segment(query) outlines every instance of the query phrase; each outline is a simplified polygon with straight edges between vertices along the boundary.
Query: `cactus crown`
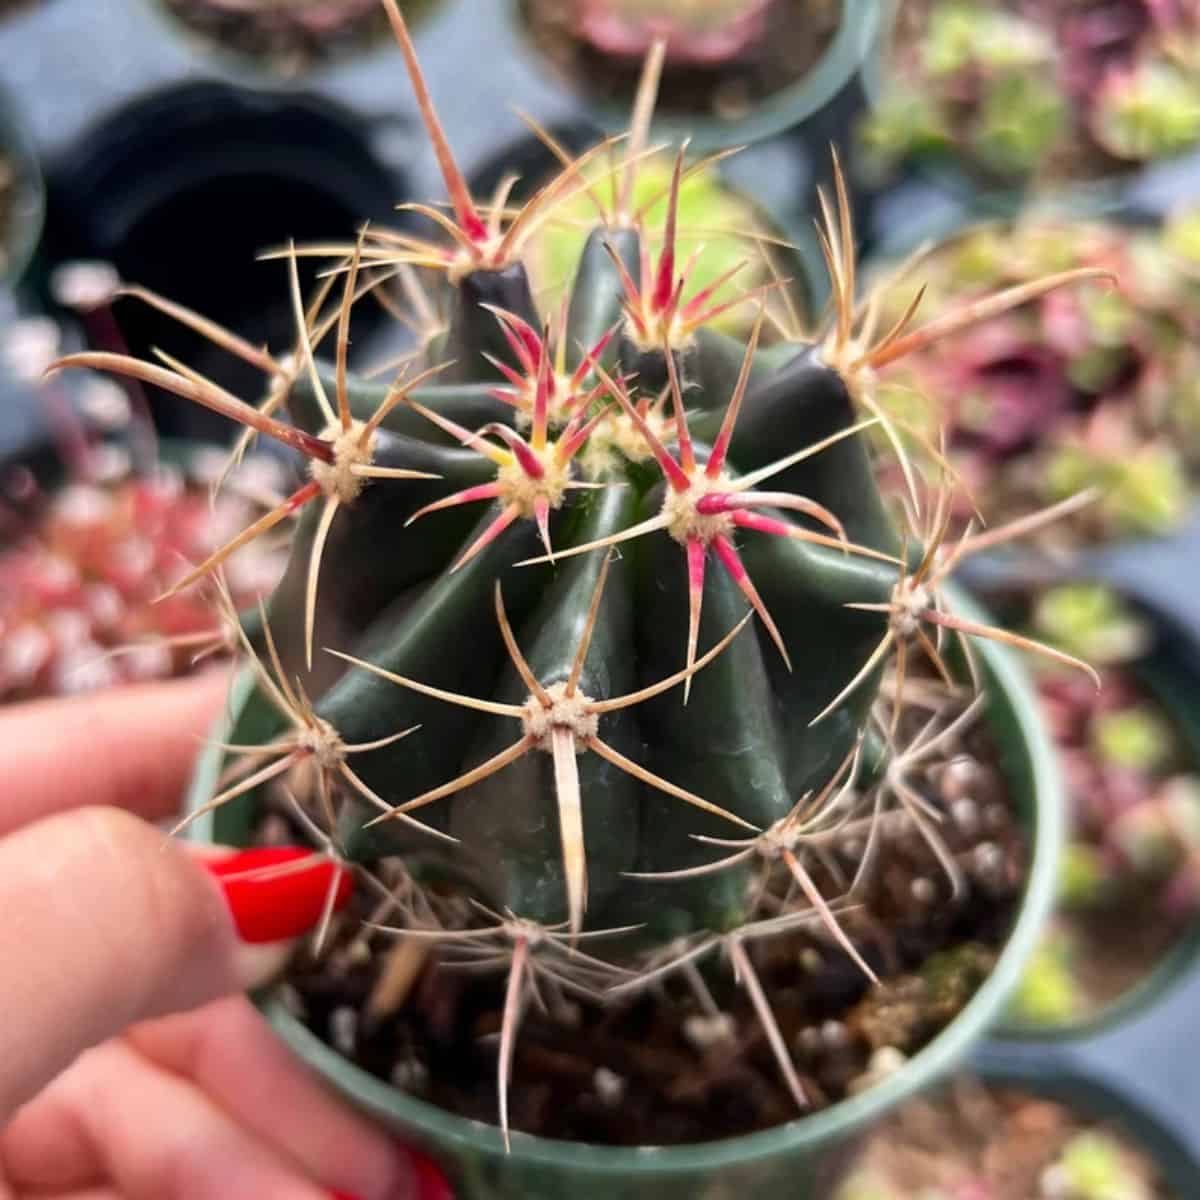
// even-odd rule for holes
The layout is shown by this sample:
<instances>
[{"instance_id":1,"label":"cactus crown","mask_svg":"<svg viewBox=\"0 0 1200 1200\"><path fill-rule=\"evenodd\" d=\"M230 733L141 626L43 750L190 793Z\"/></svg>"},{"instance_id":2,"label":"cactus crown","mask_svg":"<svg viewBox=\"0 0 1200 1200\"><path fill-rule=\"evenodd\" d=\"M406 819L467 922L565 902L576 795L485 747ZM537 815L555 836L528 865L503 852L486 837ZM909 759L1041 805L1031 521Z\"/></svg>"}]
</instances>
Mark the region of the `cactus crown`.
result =
<instances>
[{"instance_id":1,"label":"cactus crown","mask_svg":"<svg viewBox=\"0 0 1200 1200\"><path fill-rule=\"evenodd\" d=\"M451 208L421 207L444 241L367 227L353 244L312 248L336 265L307 310L300 297L294 247L286 251L299 336L293 355L279 361L157 296L139 293L268 373L267 399L253 408L187 369L90 352L60 361L130 374L212 408L294 449L309 465L296 492L181 581L215 571L232 550L298 513L289 568L269 606L241 637L259 686L239 719L220 790L201 811L249 801L272 779L287 780L322 849L364 873L380 856L403 856L418 898L402 903L404 936L436 942L448 958L509 971L499 1069L501 1122L521 1002L545 984L592 998L622 996L720 949L748 993L796 1103L808 1101L746 947L753 941L819 922L871 974L810 871L809 852L852 816L872 829L882 808L903 806L933 845L938 840L906 775L956 732L945 703L971 721L947 660L952 639L1013 637L952 612L941 587L961 558L1021 530L995 531L945 547L945 500L921 492L922 470L943 462L936 448L915 444L874 403L874 372L906 351L1030 294L1028 287L911 331L915 301L898 327L876 338L876 304L856 309L849 207L841 180L823 230L838 312L828 337L761 347L765 310L745 346L711 330L708 296L688 294L688 264L675 261L676 201L686 159L677 157L661 254L652 261L638 222L618 201L589 236L562 319L544 320L534 305L519 252L560 200L585 188L578 159L519 207L506 187L486 205L472 198L439 124L399 8L385 0L445 179ZM353 381L345 367L353 307L360 298L414 268L434 273L450 299L448 328L430 332L390 386ZM912 536L899 533L876 487L865 429L881 423L904 455ZM651 60L618 176L627 180L644 154L660 48ZM881 776L904 710L942 687L928 726ZM784 904L764 909L764 871L784 870ZM910 660L923 651L934 668L913 682ZM334 366L318 365L314 349L333 337ZM863 811L867 773L882 781ZM1038 283L1042 290L1080 276L1078 272Z\"/></svg>"}]
</instances>

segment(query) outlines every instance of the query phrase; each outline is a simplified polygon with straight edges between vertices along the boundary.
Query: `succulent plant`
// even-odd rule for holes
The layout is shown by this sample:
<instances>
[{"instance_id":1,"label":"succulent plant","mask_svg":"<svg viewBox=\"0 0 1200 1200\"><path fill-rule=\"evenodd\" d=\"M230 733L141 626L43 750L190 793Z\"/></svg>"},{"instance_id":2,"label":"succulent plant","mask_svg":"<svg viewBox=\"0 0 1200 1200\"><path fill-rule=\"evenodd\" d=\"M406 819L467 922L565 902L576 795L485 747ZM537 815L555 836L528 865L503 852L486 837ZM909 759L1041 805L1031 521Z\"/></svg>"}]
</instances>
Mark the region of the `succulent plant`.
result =
<instances>
[{"instance_id":1,"label":"succulent plant","mask_svg":"<svg viewBox=\"0 0 1200 1200\"><path fill-rule=\"evenodd\" d=\"M1046 271L1088 265L1109 267L1120 281L1114 289L1093 284L1045 297L984 322L948 348L915 357L880 390L886 407L928 437L939 418L947 424L947 455L961 482L957 518L963 524L973 515L968 495L994 516L1010 515L1094 488L1095 501L1045 536L1046 545L1055 548L1171 531L1186 517L1200 456L1191 346L1200 314L1193 267L1174 248L1185 239L1182 217L1171 235L1104 224L1072 224L1032 215L1014 225L967 230L922 258L920 268L926 287L924 302L931 312L950 311L971 295L1041 276ZM911 396L944 395L950 403L936 416ZM899 290L885 309L893 317L902 312L908 294Z\"/></svg>"},{"instance_id":2,"label":"succulent plant","mask_svg":"<svg viewBox=\"0 0 1200 1200\"><path fill-rule=\"evenodd\" d=\"M208 597L193 592L156 603L193 560L214 550L253 515L280 478L279 464L261 459L246 463L218 496L210 498L211 485L224 468L223 451L192 445L169 447L169 457L152 465L136 463L128 449L133 413L122 388L98 376L84 380L76 395L67 395L60 380L38 380L57 352L61 332L51 319L37 317L12 320L0 338L0 373L29 389L45 410L57 450L56 484L19 463L2 474L0 493L0 702L82 691L120 682L172 676L233 647L232 632L215 620ZM281 547L262 543L235 557L227 580L237 605L249 605L275 587L285 562Z\"/></svg>"},{"instance_id":3,"label":"succulent plant","mask_svg":"<svg viewBox=\"0 0 1200 1200\"><path fill-rule=\"evenodd\" d=\"M1032 176L1089 177L1176 153L1200 141L1200 86L1196 84L1197 22L1188 5L1161 5L1145 0L1120 0L1106 5L1080 5L1069 0L1033 5L1007 0L987 4L972 0L933 0L909 6L899 17L893 55L893 77L862 133L876 169L904 158L957 150L976 172L992 179L1018 181Z\"/></svg>"},{"instance_id":4,"label":"succulent plant","mask_svg":"<svg viewBox=\"0 0 1200 1200\"><path fill-rule=\"evenodd\" d=\"M766 26L766 11L777 0L574 0L576 19L581 35L604 53L641 60L658 38L665 42L667 61L704 64L735 58L763 36Z\"/></svg>"},{"instance_id":5,"label":"succulent plant","mask_svg":"<svg viewBox=\"0 0 1200 1200\"><path fill-rule=\"evenodd\" d=\"M1004 1200L1009 1197L1038 1200L1158 1200L1168 1194L1152 1159L1144 1150L1106 1124L1099 1124L1054 1102L970 1079L961 1079L936 1098L910 1101L868 1141L863 1164L837 1189L836 1200Z\"/></svg>"},{"instance_id":6,"label":"succulent plant","mask_svg":"<svg viewBox=\"0 0 1200 1200\"><path fill-rule=\"evenodd\" d=\"M1153 969L1196 912L1200 794L1196 764L1169 713L1139 678L1140 664L1153 648L1153 627L1118 594L1101 585L1077 584L1050 588L1030 605L1029 631L1057 647L1087 657L1101 666L1104 687L1098 694L1053 667L1036 666L1035 678L1045 717L1060 754L1067 786L1072 834L1060 870L1059 910L1027 972L1013 1007L1018 1018L1039 1025L1063 1025L1090 1015L1117 999Z\"/></svg>"},{"instance_id":7,"label":"succulent plant","mask_svg":"<svg viewBox=\"0 0 1200 1200\"><path fill-rule=\"evenodd\" d=\"M811 854L863 802L855 785L870 763L879 780L874 808L903 810L919 837L940 846L914 781L981 713L953 682L954 644L985 636L1032 649L1035 643L957 612L944 587L957 562L1017 529L946 545L946 498L913 512L915 548L893 521L875 480L865 429L896 430L876 401L876 371L989 313L1096 274L1090 267L1028 282L975 308L910 329L916 306L879 338L876 305L858 310L848 199L840 173L822 234L837 297L835 327L820 339L765 346L761 311L744 344L711 328L723 305L677 253L684 153L673 162L659 248L652 254L635 196L661 56L653 56L610 201L585 171L612 141L575 160L514 213L503 193L487 207L472 197L442 130L399 7L385 0L447 186L450 208L418 207L442 237L366 227L354 243L308 249L335 262L328 291L304 308L293 247L286 250L298 331L298 351L286 364L210 325L207 334L269 375L269 397L256 409L184 368L91 351L58 364L115 371L189 398L293 449L307 464L297 491L188 575L217 571L228 553L301 511L287 572L264 615L260 639L241 638L257 686L231 736L234 757L217 791L195 815L252 800L262 787L286 775L323 850L353 864L401 857L420 896L395 934L477 967L508 972L497 1081L502 1126L520 1012L542 986L613 1004L703 960L729 964L753 1006L793 1100L809 1102L749 949L804 924L816 924L872 974L813 877ZM354 381L346 365L355 302L405 267L437 273L448 297L449 321L386 387ZM521 254L557 205L590 188L600 218L585 242L564 316L545 321L536 309ZM772 916L751 882L778 868L789 899ZM142 298L202 330L202 319L143 291ZM335 343L333 367L318 366L314 351L328 335ZM920 733L889 761L889 748L915 720ZM879 678L895 659L881 718ZM943 852L945 869L960 889L963 871Z\"/></svg>"},{"instance_id":8,"label":"succulent plant","mask_svg":"<svg viewBox=\"0 0 1200 1200\"><path fill-rule=\"evenodd\" d=\"M258 59L282 74L295 74L338 52L366 44L387 30L376 0L159 0L174 17L190 30L230 50ZM405 7L412 18L432 0L406 0Z\"/></svg>"},{"instance_id":9,"label":"succulent plant","mask_svg":"<svg viewBox=\"0 0 1200 1200\"><path fill-rule=\"evenodd\" d=\"M1057 1160L1046 1169L1040 1181L1040 1200L1154 1200L1157 1190L1144 1168L1115 1137L1097 1129L1076 1134L1063 1149Z\"/></svg>"}]
</instances>

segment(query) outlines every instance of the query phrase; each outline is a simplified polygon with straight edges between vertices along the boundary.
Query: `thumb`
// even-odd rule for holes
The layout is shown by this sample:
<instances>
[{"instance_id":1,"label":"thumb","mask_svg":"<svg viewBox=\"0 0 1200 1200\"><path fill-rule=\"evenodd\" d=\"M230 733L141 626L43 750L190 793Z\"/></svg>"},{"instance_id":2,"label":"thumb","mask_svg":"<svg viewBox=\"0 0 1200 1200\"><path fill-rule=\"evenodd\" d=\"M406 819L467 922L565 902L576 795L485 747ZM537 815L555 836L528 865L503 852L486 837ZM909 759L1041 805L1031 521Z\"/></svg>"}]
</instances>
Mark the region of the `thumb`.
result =
<instances>
[{"instance_id":1,"label":"thumb","mask_svg":"<svg viewBox=\"0 0 1200 1200\"><path fill-rule=\"evenodd\" d=\"M0 1024L0 1124L88 1048L145 1019L193 1008L265 980L283 962L288 943L250 944L299 934L296 871L267 888L294 904L289 920L264 919L263 890L255 887L252 871L232 870L242 859L212 858L209 850L203 863L153 827L120 809L93 807L50 817L0 840L0 973L5 981L4 1019ZM320 891L329 891L336 868L322 861ZM348 879L338 879L337 900L349 898ZM291 861L302 868L305 855L296 851ZM307 923L315 924L320 912L312 911Z\"/></svg>"}]
</instances>

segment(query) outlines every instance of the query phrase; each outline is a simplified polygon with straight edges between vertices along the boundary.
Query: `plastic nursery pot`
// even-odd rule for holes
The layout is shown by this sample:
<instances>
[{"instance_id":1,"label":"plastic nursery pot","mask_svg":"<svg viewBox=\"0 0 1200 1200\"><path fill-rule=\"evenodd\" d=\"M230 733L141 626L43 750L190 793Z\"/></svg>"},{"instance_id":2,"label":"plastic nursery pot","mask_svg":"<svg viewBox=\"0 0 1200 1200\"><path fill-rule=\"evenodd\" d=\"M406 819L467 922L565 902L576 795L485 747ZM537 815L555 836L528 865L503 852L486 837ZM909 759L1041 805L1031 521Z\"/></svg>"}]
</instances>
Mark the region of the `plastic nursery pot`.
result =
<instances>
[{"instance_id":1,"label":"plastic nursery pot","mask_svg":"<svg viewBox=\"0 0 1200 1200\"><path fill-rule=\"evenodd\" d=\"M967 1079L973 1098L981 1087L989 1093L1013 1093L1032 1102L1050 1102L1063 1107L1079 1124L1078 1133L1094 1128L1114 1138L1156 1170L1155 1184L1174 1200L1191 1200L1200 1169L1194 1150L1134 1097L1097 1079L1084 1065L1056 1060L1022 1058L989 1049L973 1063ZM974 1152L964 1154L963 1161L998 1164L1003 1161L994 1143L981 1152L977 1144L992 1133L991 1125L972 1104L971 1114L962 1116L970 1131L952 1126L941 1132L948 1149L954 1149L954 1138L965 1133ZM1116 1189L1113 1178L1095 1179L1096 1184L1108 1184L1111 1190L1061 1193L1126 1199L1130 1192ZM922 1149L935 1156L930 1118L924 1112L917 1136L922 1138ZM937 1196L992 1196L991 1190L976 1191L967 1186L956 1192L947 1179L942 1185L952 1190L931 1192ZM928 1193L906 1190L895 1196L868 1187L864 1195L892 1200L910 1200ZM1036 1127L1021 1136L1012 1128L1008 1136L1021 1141L1010 1148L1018 1151L1027 1140L1037 1146L1040 1132ZM1016 1194L1007 1175L999 1186L1008 1186L1005 1196ZM943 1096L937 1091L924 1098L936 1105ZM1059 1194L1048 1189L1038 1191L1039 1198ZM904 1132L897 1131L892 1144L899 1144Z\"/></svg>"},{"instance_id":2,"label":"plastic nursery pot","mask_svg":"<svg viewBox=\"0 0 1200 1200\"><path fill-rule=\"evenodd\" d=\"M257 345L291 346L295 327L285 286L287 263L255 261L263 251L306 242L352 237L363 219L388 220L405 188L376 159L354 114L312 96L255 93L218 83L196 83L170 89L136 101L78 140L51 177L55 220L50 234L56 260L97 259L113 263L123 279L147 286L230 327ZM132 353L144 357L155 345L184 359L234 393L249 398L260 394L262 375L137 301L121 300L113 309ZM157 396L155 413L165 434L218 441L228 438L227 423L189 412L195 407ZM382 328L381 312L367 307L356 346L368 349L373 329ZM317 267L300 259L302 288L311 287Z\"/></svg>"},{"instance_id":3,"label":"plastic nursery pot","mask_svg":"<svg viewBox=\"0 0 1200 1200\"><path fill-rule=\"evenodd\" d=\"M839 1174L854 1138L879 1116L940 1077L971 1049L998 1017L1021 974L1053 903L1057 866L1064 833L1061 782L1028 679L1011 653L988 643L979 647L991 690L988 720L998 747L1001 765L1030 840L1030 873L1013 929L992 973L955 1020L899 1071L862 1093L821 1112L761 1133L684 1147L614 1148L543 1139L517 1133L507 1154L498 1128L459 1117L405 1094L351 1064L302 1025L273 993L259 997L264 1013L285 1042L341 1094L399 1136L430 1153L448 1172L459 1200L705 1200L780 1194L799 1200L823 1200ZM206 815L191 826L192 837L238 845L248 842L255 813L251 796ZM190 788L189 807L195 810L209 798L222 765L220 748L211 744L203 752ZM254 686L248 670L239 675L227 710L234 721ZM970 613L978 610L956 594L955 603ZM224 723L215 736L227 736Z\"/></svg>"},{"instance_id":4,"label":"plastic nursery pot","mask_svg":"<svg viewBox=\"0 0 1200 1200\"><path fill-rule=\"evenodd\" d=\"M14 97L0 88L0 284L17 285L28 268L41 240L45 210L45 191L35 146Z\"/></svg>"},{"instance_id":5,"label":"plastic nursery pot","mask_svg":"<svg viewBox=\"0 0 1200 1200\"><path fill-rule=\"evenodd\" d=\"M850 115L862 105L859 72L874 51L881 22L882 0L843 0L839 23L823 53L800 78L757 101L745 112L722 119L707 108L703 111L671 111L669 103L662 103L653 125L652 138L674 144L690 137L693 151L704 152L737 145L745 145L791 130L798 130L815 152L827 153L829 140L841 137ZM616 96L589 90L583 82L568 81L593 120L613 133L626 130L632 91ZM535 42L527 18L530 0L507 0L513 22L531 45ZM553 61L534 44L534 50L548 63ZM669 73L664 85L664 98L670 86Z\"/></svg>"},{"instance_id":6,"label":"plastic nursery pot","mask_svg":"<svg viewBox=\"0 0 1200 1200\"><path fill-rule=\"evenodd\" d=\"M1196 967L1200 957L1200 917L1192 916L1157 963L1139 981L1089 1015L1073 1021L1043 1024L1008 1013L1002 1020L995 1035L1002 1040L1035 1043L1082 1043L1101 1035L1119 1036L1121 1027L1134 1021L1153 1021L1155 1011L1178 987L1184 987L1196 979ZM1193 769L1200 770L1200 643L1160 626L1158 641L1150 654L1129 667L1135 679L1164 710Z\"/></svg>"},{"instance_id":7,"label":"plastic nursery pot","mask_svg":"<svg viewBox=\"0 0 1200 1200\"><path fill-rule=\"evenodd\" d=\"M140 0L148 19L160 27L167 36L182 43L191 55L205 58L223 74L253 86L273 88L303 84L313 75L386 53L392 44L386 13L378 0L345 0L339 5L308 2L316 12L313 25L308 29L279 11L287 5L221 3L217 0ZM444 0L400 0L407 20L414 25L426 18ZM336 8L344 14L339 20Z\"/></svg>"}]
</instances>

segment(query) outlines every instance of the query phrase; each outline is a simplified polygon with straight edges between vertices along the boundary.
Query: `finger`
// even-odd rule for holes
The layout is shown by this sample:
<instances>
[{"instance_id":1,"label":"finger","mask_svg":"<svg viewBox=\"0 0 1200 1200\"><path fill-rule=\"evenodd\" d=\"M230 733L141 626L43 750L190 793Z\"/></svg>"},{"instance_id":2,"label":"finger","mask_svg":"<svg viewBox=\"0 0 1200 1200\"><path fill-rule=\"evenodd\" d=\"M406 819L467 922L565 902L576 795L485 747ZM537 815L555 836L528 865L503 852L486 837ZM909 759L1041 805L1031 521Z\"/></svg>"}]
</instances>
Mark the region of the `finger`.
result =
<instances>
[{"instance_id":1,"label":"finger","mask_svg":"<svg viewBox=\"0 0 1200 1200\"><path fill-rule=\"evenodd\" d=\"M242 1197L255 1200L329 1200L330 1192L307 1179L299 1168L249 1134L187 1082L156 1067L120 1042L111 1042L85 1054L62 1082L59 1101L68 1107L100 1165L103 1178L126 1200L231 1200Z\"/></svg>"},{"instance_id":2,"label":"finger","mask_svg":"<svg viewBox=\"0 0 1200 1200\"><path fill-rule=\"evenodd\" d=\"M0 747L4 751L0 779L0 836L31 821L87 803L127 808L151 820L176 813L199 747L219 712L228 682L224 672L210 672L188 679L118 688L85 695L14 706L0 713Z\"/></svg>"},{"instance_id":3,"label":"finger","mask_svg":"<svg viewBox=\"0 0 1200 1200\"><path fill-rule=\"evenodd\" d=\"M278 1146L303 1167L307 1175L366 1200L383 1200L408 1194L413 1172L410 1156L373 1125L360 1118L335 1099L279 1041L247 1000L236 996L201 1010L137 1026L127 1033L126 1042L163 1069L190 1080L237 1123L267 1143Z\"/></svg>"},{"instance_id":4,"label":"finger","mask_svg":"<svg viewBox=\"0 0 1200 1200\"><path fill-rule=\"evenodd\" d=\"M141 1020L198 1006L242 987L262 968L262 954L278 954L277 947L253 950L238 939L233 918L217 880L182 849L148 824L116 808L88 808L42 820L0 841L0 961L4 966L4 1018L0 1025L0 1121L68 1065L79 1052Z\"/></svg>"},{"instance_id":5,"label":"finger","mask_svg":"<svg viewBox=\"0 0 1200 1200\"><path fill-rule=\"evenodd\" d=\"M76 1114L71 1067L15 1114L8 1123L0 1128L0 1175L20 1197L29 1189L38 1193L83 1191L106 1184L103 1161L96 1152L87 1129ZM0 1200L9 1200L12 1193L0 1186Z\"/></svg>"}]
</instances>

